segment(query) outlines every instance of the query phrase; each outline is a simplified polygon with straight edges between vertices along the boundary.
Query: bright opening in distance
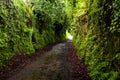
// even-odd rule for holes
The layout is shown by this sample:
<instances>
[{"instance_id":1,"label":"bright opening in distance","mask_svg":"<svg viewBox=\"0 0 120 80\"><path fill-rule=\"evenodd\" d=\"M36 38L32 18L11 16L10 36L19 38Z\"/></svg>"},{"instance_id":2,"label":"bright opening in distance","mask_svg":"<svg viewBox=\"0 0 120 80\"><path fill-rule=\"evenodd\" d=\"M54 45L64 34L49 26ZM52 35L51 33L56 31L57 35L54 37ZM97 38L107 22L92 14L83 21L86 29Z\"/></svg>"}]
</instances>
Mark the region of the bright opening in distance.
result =
<instances>
[{"instance_id":1,"label":"bright opening in distance","mask_svg":"<svg viewBox=\"0 0 120 80\"><path fill-rule=\"evenodd\" d=\"M30 2L30 0L23 0L24 3L26 3Z\"/></svg>"},{"instance_id":2,"label":"bright opening in distance","mask_svg":"<svg viewBox=\"0 0 120 80\"><path fill-rule=\"evenodd\" d=\"M73 40L73 36L71 35L69 35L68 38L69 40Z\"/></svg>"},{"instance_id":3,"label":"bright opening in distance","mask_svg":"<svg viewBox=\"0 0 120 80\"><path fill-rule=\"evenodd\" d=\"M66 32L66 38L70 40L73 40L73 36L67 31Z\"/></svg>"}]
</instances>

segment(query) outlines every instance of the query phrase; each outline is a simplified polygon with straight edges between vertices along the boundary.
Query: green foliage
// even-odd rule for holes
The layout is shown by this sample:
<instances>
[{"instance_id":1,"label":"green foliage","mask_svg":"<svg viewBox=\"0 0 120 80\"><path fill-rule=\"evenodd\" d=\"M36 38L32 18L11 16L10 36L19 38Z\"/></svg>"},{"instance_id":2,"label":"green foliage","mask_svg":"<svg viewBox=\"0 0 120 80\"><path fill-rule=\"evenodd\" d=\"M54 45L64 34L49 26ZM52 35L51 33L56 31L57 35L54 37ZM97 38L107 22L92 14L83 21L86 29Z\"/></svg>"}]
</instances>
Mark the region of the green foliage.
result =
<instances>
[{"instance_id":1,"label":"green foliage","mask_svg":"<svg viewBox=\"0 0 120 80\"><path fill-rule=\"evenodd\" d=\"M118 34L119 34L119 12L119 2L120 2L119 0L115 0L115 2L111 2L106 0L89 0L87 5L88 9L88 14L86 15L81 16L76 18L76 20L77 25L75 25L77 29L76 28L76 33L73 42L74 44L78 50L78 55L87 65L90 72L90 77L91 75L92 80L118 80L120 79L119 74L120 76L120 63L119 65L120 57L119 53L120 51L120 38ZM83 24L81 20L82 20L82 17L85 18L83 17L87 16L87 22ZM78 4L77 2L76 4ZM84 10L85 12L85 9ZM78 18L78 21L77 19Z\"/></svg>"},{"instance_id":2,"label":"green foliage","mask_svg":"<svg viewBox=\"0 0 120 80\"><path fill-rule=\"evenodd\" d=\"M0 3L0 42L0 67L2 67L6 61L7 61L12 58L15 54L16 53L24 53L29 54L34 53L36 49L41 48L48 44L50 44L54 42L64 40L65 38L65 32L67 28L68 24L67 22L66 13L64 9L65 5L61 0L39 0L31 0L31 2L25 3L24 4L23 0L11 0L7 1L1 0Z\"/></svg>"},{"instance_id":3,"label":"green foliage","mask_svg":"<svg viewBox=\"0 0 120 80\"><path fill-rule=\"evenodd\" d=\"M120 18L119 20L120 14L120 8L119 4L120 6L120 1L119 0L115 0L114 4L114 8L113 15L114 13L112 23L111 30L114 34L114 35L118 36L116 35L120 33L120 25L119 27L120 23Z\"/></svg>"},{"instance_id":4,"label":"green foliage","mask_svg":"<svg viewBox=\"0 0 120 80\"><path fill-rule=\"evenodd\" d=\"M37 48L41 46L42 48L42 44L44 47L44 45L52 43L56 41L60 41L65 39L65 31L67 27L66 19L65 15L66 16L64 9L64 4L60 1L62 0L55 0L51 2L51 1L42 0L34 1L34 0L31 2L35 5L33 5L34 9L34 12L36 16L36 27L33 29L35 30L33 34L33 37L34 47ZM37 44L40 43L39 45Z\"/></svg>"},{"instance_id":5,"label":"green foliage","mask_svg":"<svg viewBox=\"0 0 120 80\"><path fill-rule=\"evenodd\" d=\"M35 26L31 24L34 23L29 21L32 20L33 20L33 15L32 10L29 6L24 4L21 0L13 0L11 1L2 1L0 9L0 60L1 58L0 63L0 67L8 60L14 55L15 55L16 52L29 53L35 52L34 51L34 50L31 39L33 30L33 26Z\"/></svg>"}]
</instances>

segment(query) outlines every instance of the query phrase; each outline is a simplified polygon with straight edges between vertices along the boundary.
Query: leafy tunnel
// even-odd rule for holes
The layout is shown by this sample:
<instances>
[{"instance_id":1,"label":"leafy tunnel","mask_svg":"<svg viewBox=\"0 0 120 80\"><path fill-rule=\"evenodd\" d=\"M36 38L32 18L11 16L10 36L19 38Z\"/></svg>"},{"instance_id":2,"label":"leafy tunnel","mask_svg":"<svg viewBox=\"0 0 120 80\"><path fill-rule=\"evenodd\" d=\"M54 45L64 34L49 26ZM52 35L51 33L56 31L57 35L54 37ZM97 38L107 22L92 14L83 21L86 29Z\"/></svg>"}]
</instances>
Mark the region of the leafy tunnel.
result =
<instances>
[{"instance_id":1,"label":"leafy tunnel","mask_svg":"<svg viewBox=\"0 0 120 80\"><path fill-rule=\"evenodd\" d=\"M90 77L94 80L119 80L120 78L120 0L0 0L0 54L0 69L1 69L6 66L5 63L11 59L14 55L19 54L26 54L30 55L34 54L36 50L42 48L47 45L65 40L69 37L71 39L73 38L72 42L77 50L77 54L78 58L82 59L86 64L90 73Z\"/></svg>"}]
</instances>

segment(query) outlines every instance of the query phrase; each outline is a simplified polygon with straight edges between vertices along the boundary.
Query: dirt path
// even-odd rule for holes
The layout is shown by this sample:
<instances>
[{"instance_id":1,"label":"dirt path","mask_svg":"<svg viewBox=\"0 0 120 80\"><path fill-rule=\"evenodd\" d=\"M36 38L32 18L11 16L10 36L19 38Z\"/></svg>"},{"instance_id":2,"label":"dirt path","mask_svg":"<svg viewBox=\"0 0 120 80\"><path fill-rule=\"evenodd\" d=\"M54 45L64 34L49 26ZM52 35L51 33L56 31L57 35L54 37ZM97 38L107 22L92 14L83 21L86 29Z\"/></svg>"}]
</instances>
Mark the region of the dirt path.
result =
<instances>
[{"instance_id":1,"label":"dirt path","mask_svg":"<svg viewBox=\"0 0 120 80\"><path fill-rule=\"evenodd\" d=\"M73 51L69 52L72 49L68 46L70 46L70 42L63 42L65 43L60 43L54 46L53 47L49 52L47 52L40 57L39 57L34 61L30 64L25 67L18 73L8 79L9 80L90 80L88 73L87 74L86 69L82 68L84 69L81 68L82 71L86 73L80 73L81 75L78 76L78 77L72 78L74 77L74 73L76 75L79 74L79 72L77 74L73 72L73 67L70 67L75 65L71 63L74 62L74 61L71 62L72 58L70 61L69 57L70 58L69 56L73 56L68 54L72 52ZM82 66L85 64L81 63L80 62L79 66L82 65ZM82 78L77 78L80 77Z\"/></svg>"}]
</instances>

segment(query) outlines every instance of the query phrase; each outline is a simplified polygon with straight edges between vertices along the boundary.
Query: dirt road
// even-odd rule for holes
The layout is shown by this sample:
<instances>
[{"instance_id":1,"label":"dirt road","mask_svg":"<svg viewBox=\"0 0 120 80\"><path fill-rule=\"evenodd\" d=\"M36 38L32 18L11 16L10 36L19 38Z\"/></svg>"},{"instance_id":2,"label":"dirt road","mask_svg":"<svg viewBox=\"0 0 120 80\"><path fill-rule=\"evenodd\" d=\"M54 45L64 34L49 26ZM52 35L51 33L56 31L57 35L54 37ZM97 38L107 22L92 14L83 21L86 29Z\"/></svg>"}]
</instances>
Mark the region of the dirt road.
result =
<instances>
[{"instance_id":1,"label":"dirt road","mask_svg":"<svg viewBox=\"0 0 120 80\"><path fill-rule=\"evenodd\" d=\"M74 49L72 51L72 47L70 47L71 43L69 42L62 42L64 43L60 43L52 47L52 49L39 57L34 61L30 64L29 64L26 66L19 72L8 79L9 80L90 80L90 78L87 71L86 67L83 62L82 62L78 60L74 62L74 56L76 60L76 58L72 53ZM78 68L81 68L80 72L79 70L78 72L77 67L75 71L74 69L76 65L77 63ZM76 75L80 75L78 76L76 78ZM78 61L80 62L78 65ZM81 72L82 71L84 72Z\"/></svg>"}]
</instances>

